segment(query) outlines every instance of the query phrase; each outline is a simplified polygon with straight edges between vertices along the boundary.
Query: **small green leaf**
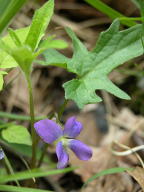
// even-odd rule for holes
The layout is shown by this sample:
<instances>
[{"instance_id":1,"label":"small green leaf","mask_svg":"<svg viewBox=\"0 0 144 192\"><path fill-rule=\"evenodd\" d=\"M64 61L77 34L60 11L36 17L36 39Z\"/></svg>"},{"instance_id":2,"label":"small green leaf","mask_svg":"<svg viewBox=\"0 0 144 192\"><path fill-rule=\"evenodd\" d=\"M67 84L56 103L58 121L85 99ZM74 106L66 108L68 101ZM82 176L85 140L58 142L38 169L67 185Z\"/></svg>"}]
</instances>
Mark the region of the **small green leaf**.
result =
<instances>
[{"instance_id":1,"label":"small green leaf","mask_svg":"<svg viewBox=\"0 0 144 192\"><path fill-rule=\"evenodd\" d=\"M113 168L107 169L100 172L96 174L90 178L85 182L84 186L96 179L101 176L103 176L113 174L119 173L129 170L133 170L133 168L127 168L119 167L115 167Z\"/></svg>"},{"instance_id":2,"label":"small green leaf","mask_svg":"<svg viewBox=\"0 0 144 192\"><path fill-rule=\"evenodd\" d=\"M52 35L51 37L46 38L48 39L42 41L42 43L40 43L38 51L35 53L36 57L42 53L46 50L49 49L54 49L52 48L59 49L63 49L68 47L68 44L63 40L57 40L53 39Z\"/></svg>"},{"instance_id":3,"label":"small green leaf","mask_svg":"<svg viewBox=\"0 0 144 192\"><path fill-rule=\"evenodd\" d=\"M0 190L4 192L4 191L11 192L51 192L53 191L46 190L36 189L24 187L19 187L8 185L0 185Z\"/></svg>"},{"instance_id":4,"label":"small green leaf","mask_svg":"<svg viewBox=\"0 0 144 192\"><path fill-rule=\"evenodd\" d=\"M64 40L56 39L52 41L48 44L50 45L46 44L48 45L45 44L45 49L51 48L60 49L64 49L68 47L68 45Z\"/></svg>"},{"instance_id":5,"label":"small green leaf","mask_svg":"<svg viewBox=\"0 0 144 192\"><path fill-rule=\"evenodd\" d=\"M8 129L2 130L2 137L7 141L10 143L15 143L20 144L31 145L32 141L31 143L31 137L27 129L27 128L24 127L20 125L12 125L7 128Z\"/></svg>"},{"instance_id":6,"label":"small green leaf","mask_svg":"<svg viewBox=\"0 0 144 192\"><path fill-rule=\"evenodd\" d=\"M46 40L43 40L39 47L41 49L45 50L51 48L60 49L64 49L68 47L68 45L64 40L56 39L47 38Z\"/></svg>"},{"instance_id":7,"label":"small green leaf","mask_svg":"<svg viewBox=\"0 0 144 192\"><path fill-rule=\"evenodd\" d=\"M18 64L14 58L6 52L4 50L0 49L0 68L10 68L17 67ZM22 28L14 31L14 32L20 41L21 44L24 43L24 42L29 31L29 27L25 27L27 28ZM10 48L12 49L12 50L16 48L16 45L9 34L7 35L6 36L2 38L3 42Z\"/></svg>"},{"instance_id":8,"label":"small green leaf","mask_svg":"<svg viewBox=\"0 0 144 192\"><path fill-rule=\"evenodd\" d=\"M49 49L44 52L43 53L43 54L45 61L41 62L39 62L40 64L45 65L51 65L60 67L65 68L67 68L67 64L69 60L70 59L66 57L57 51L53 49Z\"/></svg>"},{"instance_id":9,"label":"small green leaf","mask_svg":"<svg viewBox=\"0 0 144 192\"><path fill-rule=\"evenodd\" d=\"M31 47L32 51L34 51L37 47L41 39L44 35L46 29L50 21L51 17L53 13L54 5L54 0L49 0L48 2L44 4L41 8L36 11L33 18L32 23L30 27L30 30L26 39L25 44Z\"/></svg>"},{"instance_id":10,"label":"small green leaf","mask_svg":"<svg viewBox=\"0 0 144 192\"><path fill-rule=\"evenodd\" d=\"M0 71L0 92L3 88L4 80L3 79L3 75L6 75L8 73L4 71Z\"/></svg>"},{"instance_id":11,"label":"small green leaf","mask_svg":"<svg viewBox=\"0 0 144 192\"><path fill-rule=\"evenodd\" d=\"M95 47L92 51L88 51L76 36L70 29L66 29L73 42L74 52L72 59L67 60L67 70L76 74L77 74L77 78L70 81L66 82L63 86L65 90L65 98L74 100L81 109L85 104L100 102L101 98L94 91L100 90L104 90L120 98L125 99L131 99L126 93L121 90L109 80L108 76L111 71L118 66L129 60L139 56L143 54L143 48L141 38L144 34L142 34L143 29L141 24L136 25L126 30L119 31L119 21L115 20L112 24L109 29L101 33L99 38Z\"/></svg>"}]
</instances>

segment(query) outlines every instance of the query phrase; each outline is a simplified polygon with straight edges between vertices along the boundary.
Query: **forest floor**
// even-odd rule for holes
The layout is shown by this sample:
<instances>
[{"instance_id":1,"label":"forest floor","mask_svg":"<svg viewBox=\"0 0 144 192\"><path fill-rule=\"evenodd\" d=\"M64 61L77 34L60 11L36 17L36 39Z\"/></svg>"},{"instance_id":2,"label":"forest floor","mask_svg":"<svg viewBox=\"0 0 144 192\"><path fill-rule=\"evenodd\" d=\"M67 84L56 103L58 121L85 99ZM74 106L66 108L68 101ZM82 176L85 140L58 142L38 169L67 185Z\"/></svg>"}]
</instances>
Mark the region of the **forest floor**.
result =
<instances>
[{"instance_id":1,"label":"forest floor","mask_svg":"<svg viewBox=\"0 0 144 192\"><path fill-rule=\"evenodd\" d=\"M142 56L125 64L110 74L110 78L122 89L132 97L132 100L128 101L121 100L103 91L98 92L103 97L103 102L96 104L92 104L85 106L81 112L73 101L69 102L63 114L63 123L70 115L74 115L84 124L84 130L80 136L80 140L92 147L93 151L93 156L89 161L85 162L78 160L72 153L70 156L70 161L69 165L74 166L78 166L79 168L69 173L40 180L40 185L47 189L47 185L56 191L61 192L76 192L80 191L85 192L140 192L144 187L144 171L140 160L144 159L144 152L136 153L126 156L120 157L112 153L112 147L116 150L120 151L140 145L144 144L144 106L143 102L144 94L144 76L140 73L144 66L144 57ZM88 49L92 49L100 33L108 28L112 20L102 13L93 8L82 0L56 0L55 8L55 12L46 34L55 34L57 38L66 40L70 46L66 49L61 51L67 56L71 58L72 50L71 41L63 28L66 26L70 27L84 43ZM72 79L73 75L60 68L43 66L36 64L34 70L32 78L34 90L35 114L41 116L50 114L54 111L58 111L64 100L64 93L62 85L65 81ZM29 115L28 98L27 88L25 82L18 69L13 69L5 79L6 83L6 89L0 94L0 105L1 111L12 112L18 114L24 114ZM37 4L31 1L22 9L12 22L11 27L15 29L29 25L35 9L44 3L44 0L39 0ZM139 16L139 12L132 2L123 0L104 0L106 3L126 16L130 17ZM86 180L102 170L108 169L114 167L136 167L135 171L128 171L121 173L104 176L98 178L88 184L85 188L81 189L81 187ZM50 148L48 152L54 157L54 149ZM25 122L25 126L28 126L28 122ZM138 73L132 73L136 71Z\"/></svg>"}]
</instances>

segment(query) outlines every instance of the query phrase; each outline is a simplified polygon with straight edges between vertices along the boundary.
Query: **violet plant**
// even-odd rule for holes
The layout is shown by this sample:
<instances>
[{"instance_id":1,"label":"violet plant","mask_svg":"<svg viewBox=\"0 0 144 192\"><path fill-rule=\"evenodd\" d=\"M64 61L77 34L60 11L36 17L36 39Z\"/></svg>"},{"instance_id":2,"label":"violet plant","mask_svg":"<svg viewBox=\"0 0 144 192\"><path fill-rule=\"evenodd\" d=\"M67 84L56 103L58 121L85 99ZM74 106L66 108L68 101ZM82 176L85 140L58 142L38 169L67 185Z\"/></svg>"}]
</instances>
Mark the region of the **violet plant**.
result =
<instances>
[{"instance_id":1,"label":"violet plant","mask_svg":"<svg viewBox=\"0 0 144 192\"><path fill-rule=\"evenodd\" d=\"M103 100L96 94L96 90L104 90L122 99L130 99L130 97L123 91L116 86L108 77L110 72L127 61L143 54L143 48L142 39L144 35L142 24L137 24L125 30L119 31L119 26L120 24L118 19L113 22L107 30L101 33L93 50L89 51L70 28L66 28L66 32L72 40L73 46L73 55L70 59L54 49L62 49L67 47L67 43L61 40L56 39L52 36L43 39L44 34L53 14L54 6L54 0L49 0L39 9L35 13L30 26L18 30L8 29L8 35L0 39L0 68L4 70L0 72L0 91L3 87L3 76L8 73L6 69L17 67L19 67L27 82L29 93L29 105L31 121L31 135L24 126L12 124L5 127L1 132L2 138L9 143L24 144L31 147L32 151L30 165L30 170L37 167L38 163L37 155L38 141L37 134L41 137L44 142L52 144L52 143L56 143L56 152L58 159L58 168L64 168L68 163L69 156L67 150L71 149L80 160L89 160L93 154L90 148L80 141L75 139L82 130L82 124L77 121L75 117L70 117L67 121L63 130L60 125L49 119L43 119L39 121L35 122L33 95L31 77L35 61L36 62L42 65L49 66L51 65L63 68L69 72L76 74L76 78L64 83L65 99L66 101L73 100L77 104L79 108L83 108L86 104L99 102ZM0 182L12 181L10 178L8 179L0 177ZM21 178L30 178L35 177L34 173L29 176L21 176ZM42 54L44 56L44 60L38 60L37 57ZM0 151L1 160L4 156L2 151ZM56 173L61 173L61 170L53 172ZM65 106L63 106L61 112L63 111ZM12 166L9 163L10 170ZM41 173L38 175L47 175ZM71 169L63 169L67 171ZM59 122L61 119L59 115Z\"/></svg>"}]
</instances>

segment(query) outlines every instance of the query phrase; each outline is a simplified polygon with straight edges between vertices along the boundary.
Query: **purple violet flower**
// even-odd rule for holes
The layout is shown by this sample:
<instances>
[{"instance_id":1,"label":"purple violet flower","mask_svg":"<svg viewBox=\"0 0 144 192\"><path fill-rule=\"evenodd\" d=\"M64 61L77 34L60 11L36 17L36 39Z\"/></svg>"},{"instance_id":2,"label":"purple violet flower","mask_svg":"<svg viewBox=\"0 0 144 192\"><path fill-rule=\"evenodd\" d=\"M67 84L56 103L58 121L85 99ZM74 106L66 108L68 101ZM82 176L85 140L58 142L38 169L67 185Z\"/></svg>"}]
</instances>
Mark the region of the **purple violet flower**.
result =
<instances>
[{"instance_id":1,"label":"purple violet flower","mask_svg":"<svg viewBox=\"0 0 144 192\"><path fill-rule=\"evenodd\" d=\"M77 121L75 117L71 117L66 121L63 131L60 126L53 121L48 119L41 120L35 123L34 126L35 129L37 133L42 139L45 142L50 144L56 141L57 142L56 147L56 152L58 160L57 168L61 169L67 166L69 160L69 156L67 152L68 147L70 149L71 149L80 160L89 160L92 156L92 152L91 148L86 145L80 141L75 139L74 138L78 136L82 130L83 128L82 124L78 121Z\"/></svg>"}]
</instances>

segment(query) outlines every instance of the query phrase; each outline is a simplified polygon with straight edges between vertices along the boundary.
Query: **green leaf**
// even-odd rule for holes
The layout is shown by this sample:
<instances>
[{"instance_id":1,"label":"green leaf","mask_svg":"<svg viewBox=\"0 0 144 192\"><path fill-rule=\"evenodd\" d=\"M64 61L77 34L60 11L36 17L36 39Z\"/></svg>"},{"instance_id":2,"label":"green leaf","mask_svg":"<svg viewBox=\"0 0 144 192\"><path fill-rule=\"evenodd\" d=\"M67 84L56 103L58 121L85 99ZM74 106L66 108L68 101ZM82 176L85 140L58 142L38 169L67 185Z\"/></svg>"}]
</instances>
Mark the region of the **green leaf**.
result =
<instances>
[{"instance_id":1,"label":"green leaf","mask_svg":"<svg viewBox=\"0 0 144 192\"><path fill-rule=\"evenodd\" d=\"M119 21L115 20L107 31L102 32L93 51L88 51L76 36L70 29L67 29L68 35L72 38L74 49L74 53L72 59L68 60L67 67L68 71L72 72L77 74L77 78L70 81L66 82L63 86L65 90L65 98L74 100L81 109L85 104L100 102L101 98L97 95L95 93L96 90L104 90L120 98L125 99L131 99L126 93L121 90L109 80L108 75L113 69L127 61L143 54L143 48L141 40L142 35L142 25L136 25L126 30L119 31Z\"/></svg>"},{"instance_id":2,"label":"green leaf","mask_svg":"<svg viewBox=\"0 0 144 192\"><path fill-rule=\"evenodd\" d=\"M6 129L2 130L2 137L7 141L10 143L15 143L20 144L31 145L32 141L31 143L31 137L27 129L27 128L24 127L20 125L12 125L10 126Z\"/></svg>"},{"instance_id":3,"label":"green leaf","mask_svg":"<svg viewBox=\"0 0 144 192\"><path fill-rule=\"evenodd\" d=\"M51 48L60 49L64 49L68 47L67 41L66 43L64 40L57 39L53 39L53 37L48 37L48 38L42 41L42 43L40 43L39 48L40 49L46 50L47 49Z\"/></svg>"},{"instance_id":4,"label":"green leaf","mask_svg":"<svg viewBox=\"0 0 144 192\"><path fill-rule=\"evenodd\" d=\"M38 51L35 53L35 57L36 57L42 53L46 50L55 48L56 49L64 49L68 47L68 44L63 40L58 40L52 39L55 37L51 36L49 37L45 40L42 41L42 43L40 43Z\"/></svg>"},{"instance_id":5,"label":"green leaf","mask_svg":"<svg viewBox=\"0 0 144 192\"><path fill-rule=\"evenodd\" d=\"M113 168L107 169L100 172L89 178L84 184L84 186L96 179L101 176L103 176L113 174L119 173L129 170L133 170L133 168L127 168L119 167L115 167Z\"/></svg>"},{"instance_id":6,"label":"green leaf","mask_svg":"<svg viewBox=\"0 0 144 192\"><path fill-rule=\"evenodd\" d=\"M51 65L60 67L65 68L67 68L67 63L69 60L70 59L66 57L57 51L53 49L49 49L45 51L44 50L43 54L45 61L42 61L36 60L37 63L44 65Z\"/></svg>"},{"instance_id":7,"label":"green leaf","mask_svg":"<svg viewBox=\"0 0 144 192\"><path fill-rule=\"evenodd\" d=\"M0 92L3 88L4 80L3 79L3 75L6 75L8 73L4 71L0 71Z\"/></svg>"},{"instance_id":8,"label":"green leaf","mask_svg":"<svg viewBox=\"0 0 144 192\"><path fill-rule=\"evenodd\" d=\"M108 16L112 19L114 19L124 17L126 16L122 14L109 6L100 0L85 0L85 1L95 8L99 10L101 12L107 15ZM137 24L136 22L128 20L122 20L121 23L129 27Z\"/></svg>"},{"instance_id":9,"label":"green leaf","mask_svg":"<svg viewBox=\"0 0 144 192\"><path fill-rule=\"evenodd\" d=\"M30 27L30 30L26 39L25 44L31 47L32 51L34 51L37 47L41 39L42 38L49 23L52 15L53 14L54 4L54 0L49 0L48 2L44 4L41 8L36 11L33 18L32 23Z\"/></svg>"},{"instance_id":10,"label":"green leaf","mask_svg":"<svg viewBox=\"0 0 144 192\"><path fill-rule=\"evenodd\" d=\"M14 122L10 122L12 123L0 123L0 130L8 127L9 126L14 124Z\"/></svg>"},{"instance_id":11,"label":"green leaf","mask_svg":"<svg viewBox=\"0 0 144 192\"><path fill-rule=\"evenodd\" d=\"M14 30L14 32L20 41L21 44L24 44L25 41L30 29L30 27L24 27L26 28L22 28L20 29ZM13 40L14 39L12 39L10 34L7 35L2 38L2 39L6 45L8 45L11 49L12 47L12 49L17 47Z\"/></svg>"},{"instance_id":12,"label":"green leaf","mask_svg":"<svg viewBox=\"0 0 144 192\"><path fill-rule=\"evenodd\" d=\"M61 169L57 170L59 169L55 170L49 170L47 171L40 169L31 170L19 172L12 175L5 175L1 176L0 174L0 183L4 183L17 180L23 180L33 178L43 177L47 176L60 174L69 172L75 169L76 168L72 167L70 168Z\"/></svg>"},{"instance_id":13,"label":"green leaf","mask_svg":"<svg viewBox=\"0 0 144 192\"><path fill-rule=\"evenodd\" d=\"M52 192L52 191L37 189L30 188L24 187L19 187L7 185L0 185L0 190L4 192L4 191L11 192Z\"/></svg>"},{"instance_id":14,"label":"green leaf","mask_svg":"<svg viewBox=\"0 0 144 192\"><path fill-rule=\"evenodd\" d=\"M6 52L4 50L0 49L0 68L8 68L17 67L18 64L14 58ZM21 44L25 42L26 37L29 31L29 27L25 27L27 28L22 28L14 31L14 32L20 41ZM5 44L12 49L15 49L16 47L16 45L9 34L4 37L2 39Z\"/></svg>"},{"instance_id":15,"label":"green leaf","mask_svg":"<svg viewBox=\"0 0 144 192\"><path fill-rule=\"evenodd\" d=\"M14 59L14 58L4 51L0 50L0 68L6 68L4 69L9 68L17 67L18 64L17 63Z\"/></svg>"}]
</instances>

